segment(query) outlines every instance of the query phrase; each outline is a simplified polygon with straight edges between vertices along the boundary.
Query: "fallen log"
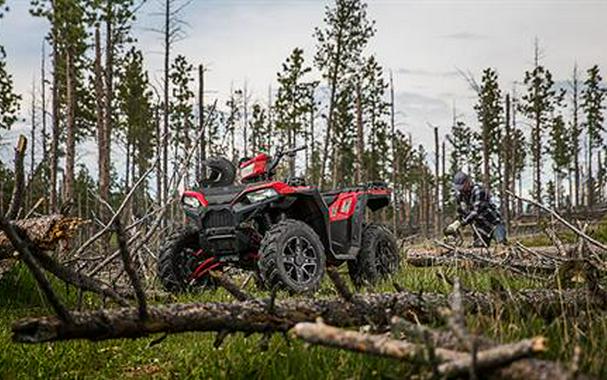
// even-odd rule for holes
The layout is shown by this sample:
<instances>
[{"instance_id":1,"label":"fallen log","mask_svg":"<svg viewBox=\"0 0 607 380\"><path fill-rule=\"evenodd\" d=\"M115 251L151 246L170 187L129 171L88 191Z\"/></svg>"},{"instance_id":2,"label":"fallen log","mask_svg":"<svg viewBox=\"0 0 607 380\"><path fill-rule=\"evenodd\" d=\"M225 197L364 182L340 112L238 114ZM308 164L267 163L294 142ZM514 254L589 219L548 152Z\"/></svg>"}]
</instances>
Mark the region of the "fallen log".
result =
<instances>
[{"instance_id":1,"label":"fallen log","mask_svg":"<svg viewBox=\"0 0 607 380\"><path fill-rule=\"evenodd\" d=\"M584 380L591 378L583 374L573 372L560 363L548 360L533 358L522 358L509 364L495 369L489 373L482 373L481 378L500 379L550 380L573 380L571 379ZM411 340L429 340L432 345L446 349L455 351L466 350L465 346L457 336L452 331L433 329L423 326L414 324L405 320L398 318L393 318L393 327L401 331L400 337ZM477 356L483 351L487 352L491 349L500 346L497 342L482 336L476 336L479 351ZM468 360L472 357L468 354Z\"/></svg>"},{"instance_id":2,"label":"fallen log","mask_svg":"<svg viewBox=\"0 0 607 380\"><path fill-rule=\"evenodd\" d=\"M546 351L546 340L540 336L535 338L527 339L517 342L509 344L498 345L494 347L483 350L477 353L475 359L470 355L444 363L438 366L438 372L443 376L450 378L464 375L468 373L472 370L486 373L522 358Z\"/></svg>"},{"instance_id":3,"label":"fallen log","mask_svg":"<svg viewBox=\"0 0 607 380\"><path fill-rule=\"evenodd\" d=\"M420 248L411 248L406 251L413 256L419 255L426 256L439 256L445 252L446 248L436 244L435 246ZM562 258L556 246L548 246L528 247L522 246L528 249L547 258L552 258L557 260ZM479 255L487 255L487 248L471 247L457 247L457 249L461 251ZM492 252L491 257L498 258L505 256L509 248L506 247L502 249L490 250ZM575 244L564 244L564 248L567 252L575 249ZM517 246L522 244L519 242L515 242ZM533 256L532 255L529 251L529 256ZM446 245L447 247L451 247L450 245Z\"/></svg>"},{"instance_id":4,"label":"fallen log","mask_svg":"<svg viewBox=\"0 0 607 380\"><path fill-rule=\"evenodd\" d=\"M34 343L39 342L75 339L101 340L119 338L134 338L156 333L177 333L189 331L218 331L256 333L286 332L299 322L314 322L319 316L328 324L338 327L348 327L368 325L383 326L389 325L391 316L401 316L409 319L430 322L442 320L441 311L450 306L447 295L435 293L415 293L402 291L397 293L367 294L359 296L360 302L354 303L339 299L289 299L278 302L270 309L266 303L257 300L231 303L216 302L187 304L173 304L149 307L146 321L140 321L138 309L132 307L72 313L73 323L66 323L54 316L21 319L13 325L13 339L18 342ZM537 289L511 293L490 293L468 292L462 295L463 308L468 313L490 314L495 313L523 313L549 319L568 314L573 314L594 308L605 308L604 300L584 290L569 290Z\"/></svg>"},{"instance_id":5,"label":"fallen log","mask_svg":"<svg viewBox=\"0 0 607 380\"><path fill-rule=\"evenodd\" d=\"M292 334L308 343L344 349L351 351L409 361L420 360L429 361L427 357L428 349L427 345L413 343L403 340L393 339L385 334L368 334L338 328L318 322L316 323L299 323L292 330ZM520 359L546 350L546 341L542 336L509 344L498 345L479 352L476 355L474 364L470 354L440 347L432 347L433 355L439 364L436 369L439 376L450 378L468 374L473 364L475 371L483 372L486 376L493 370Z\"/></svg>"},{"instance_id":6,"label":"fallen log","mask_svg":"<svg viewBox=\"0 0 607 380\"><path fill-rule=\"evenodd\" d=\"M462 266L471 269L493 268L509 270L518 274L524 274L532 276L543 275L552 275L557 270L557 266L553 263L536 260L514 258L494 257L483 254L458 250L457 252L449 251L441 254L417 252L409 252L406 258L406 262L411 265L417 267L448 266Z\"/></svg>"},{"instance_id":7,"label":"fallen log","mask_svg":"<svg viewBox=\"0 0 607 380\"><path fill-rule=\"evenodd\" d=\"M87 222L77 217L68 217L58 214L52 214L44 216L20 220L14 222L15 227L19 230L24 232L29 240L37 247L42 250L53 250L59 242L68 240L76 233L79 227ZM14 249L10 241L4 232L0 232L0 260L13 257Z\"/></svg>"},{"instance_id":8,"label":"fallen log","mask_svg":"<svg viewBox=\"0 0 607 380\"><path fill-rule=\"evenodd\" d=\"M292 335L303 340L308 343L344 349L357 352L379 356L411 361L419 359L425 359L427 350L424 345L412 343L404 340L392 339L386 334L367 334L356 331L347 330L324 324L326 323L318 321L315 323L304 322L296 324L291 331ZM470 356L465 353L438 347L434 349L434 356L441 362L463 360Z\"/></svg>"}]
</instances>

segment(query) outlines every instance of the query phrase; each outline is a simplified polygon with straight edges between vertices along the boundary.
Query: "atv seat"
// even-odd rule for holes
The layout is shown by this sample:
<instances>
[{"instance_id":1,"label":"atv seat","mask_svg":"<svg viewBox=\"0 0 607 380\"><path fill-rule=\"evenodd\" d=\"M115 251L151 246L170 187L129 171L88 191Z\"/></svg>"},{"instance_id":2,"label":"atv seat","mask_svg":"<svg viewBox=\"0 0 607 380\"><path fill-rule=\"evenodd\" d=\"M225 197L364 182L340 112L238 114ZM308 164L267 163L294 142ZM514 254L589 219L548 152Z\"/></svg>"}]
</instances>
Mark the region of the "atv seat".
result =
<instances>
[{"instance_id":1,"label":"atv seat","mask_svg":"<svg viewBox=\"0 0 607 380\"><path fill-rule=\"evenodd\" d=\"M217 187L203 188L202 191L210 206L211 205L215 205L228 203L232 201L235 197L243 191L247 187L244 185L230 185L232 186Z\"/></svg>"}]
</instances>

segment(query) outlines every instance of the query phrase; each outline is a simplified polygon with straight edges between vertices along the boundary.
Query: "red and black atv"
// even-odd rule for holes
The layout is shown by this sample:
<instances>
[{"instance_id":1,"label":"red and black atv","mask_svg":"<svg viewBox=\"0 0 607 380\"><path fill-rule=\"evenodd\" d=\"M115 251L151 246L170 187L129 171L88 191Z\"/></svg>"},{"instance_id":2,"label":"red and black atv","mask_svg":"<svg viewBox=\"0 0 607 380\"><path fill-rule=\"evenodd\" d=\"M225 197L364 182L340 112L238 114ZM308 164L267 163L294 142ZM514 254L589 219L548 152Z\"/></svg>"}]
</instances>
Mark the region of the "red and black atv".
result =
<instances>
[{"instance_id":1,"label":"red and black atv","mask_svg":"<svg viewBox=\"0 0 607 380\"><path fill-rule=\"evenodd\" d=\"M273 158L263 153L239 163L240 184L234 184L236 168L227 160L222 158L208 160L206 164L212 173L201 182L201 190L183 192L181 202L186 218L185 226L166 241L159 255L158 274L165 288L170 291L184 291L196 286L214 287L210 272L228 267L237 267L254 271L264 287L282 289L297 293L314 291L319 287L327 265L338 266L347 262L351 278L357 286L367 283L371 284L397 270L400 260L395 238L390 230L378 224L365 223L366 208L375 211L389 205L391 192L384 183L374 183L322 193L316 187L306 186L303 178L291 178L283 182L273 180L280 160L285 156L292 157L304 147L285 151L281 149Z\"/></svg>"}]
</instances>

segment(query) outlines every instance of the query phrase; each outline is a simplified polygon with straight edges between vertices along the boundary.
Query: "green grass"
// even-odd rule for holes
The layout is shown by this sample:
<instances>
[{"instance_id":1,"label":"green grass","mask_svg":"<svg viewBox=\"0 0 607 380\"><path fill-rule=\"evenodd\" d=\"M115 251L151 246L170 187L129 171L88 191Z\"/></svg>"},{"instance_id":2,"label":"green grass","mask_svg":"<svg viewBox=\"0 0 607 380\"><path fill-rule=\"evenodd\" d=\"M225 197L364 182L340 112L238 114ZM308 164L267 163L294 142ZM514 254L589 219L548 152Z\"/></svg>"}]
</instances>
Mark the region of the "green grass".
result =
<instances>
[{"instance_id":1,"label":"green grass","mask_svg":"<svg viewBox=\"0 0 607 380\"><path fill-rule=\"evenodd\" d=\"M326 348L307 346L297 341L288 341L280 335L273 336L266 351L260 350L260 335L245 337L241 334L228 337L220 349L213 349L214 334L190 333L169 336L161 343L150 348L148 344L158 336L134 340L116 340L100 342L76 341L31 345L11 343L10 325L20 317L45 315L50 312L31 277L23 267L18 266L0 282L0 379L97 378L107 379L126 378L227 378L234 379L277 378L286 379L407 378L419 371L414 365ZM548 324L531 316L512 316L510 312L507 316L468 316L470 329L504 342L541 334L549 338L551 348L543 357L567 362L571 360L574 345L579 344L583 352L581 366L584 371L602 377L607 377L607 363L604 354L607 350L607 318L578 319L576 324L571 321L558 320ZM500 272L468 271L464 269L445 269L445 275L460 277L464 286L471 289L489 290L495 280L512 289L530 288L542 285L537 282L515 278ZM410 290L447 293L452 289L437 277L438 269L405 267L395 278L400 285ZM214 293L194 294L180 297L179 301L231 300L230 296L221 290ZM78 299L76 291L56 282L55 286L70 306L75 307ZM99 300L89 295L82 300L85 308L100 307ZM332 296L334 292L330 285L325 283L317 296ZM375 290L393 291L391 284L386 281Z\"/></svg>"}]
</instances>

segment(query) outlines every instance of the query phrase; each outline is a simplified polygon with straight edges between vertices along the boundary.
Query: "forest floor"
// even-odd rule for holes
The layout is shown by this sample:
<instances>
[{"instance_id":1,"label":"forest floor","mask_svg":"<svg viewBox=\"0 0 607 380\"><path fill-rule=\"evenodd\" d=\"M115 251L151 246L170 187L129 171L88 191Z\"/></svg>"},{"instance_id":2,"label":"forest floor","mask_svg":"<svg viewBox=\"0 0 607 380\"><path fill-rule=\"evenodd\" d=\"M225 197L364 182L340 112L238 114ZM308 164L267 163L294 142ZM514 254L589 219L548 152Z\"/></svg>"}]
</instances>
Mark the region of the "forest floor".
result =
<instances>
[{"instance_id":1,"label":"forest floor","mask_svg":"<svg viewBox=\"0 0 607 380\"><path fill-rule=\"evenodd\" d=\"M229 336L218 350L213 347L214 334L202 333L190 333L171 335L157 345L149 345L157 336L134 340L118 340L98 342L74 341L29 345L12 343L11 338L11 324L21 317L51 314L28 271L20 263L0 281L0 379L47 378L160 378L224 378L237 379L266 378L294 379L389 378L408 378L419 372L415 365L332 349L306 345L275 334L263 351L261 335L245 337L241 334ZM500 342L508 342L538 335L548 337L550 349L541 357L560 361L570 366L576 345L581 347L580 370L603 379L607 377L607 317L572 321L561 318L548 322L536 317L504 311L498 315L483 315L467 316L470 331L482 334ZM415 268L405 264L393 280L404 288L415 291L449 293L452 287L440 279L437 272L441 270L450 278L459 277L464 288L489 291L495 280L511 290L542 287L542 283L513 276L499 270L467 270L463 268ZM189 302L198 301L232 301L231 295L221 289L215 292L183 295L171 301ZM77 291L57 282L56 287L70 306L75 308L77 304ZM316 297L337 297L335 291L327 279ZM84 308L100 307L100 301L94 296L84 297ZM387 281L377 286L373 291L394 291L392 283ZM255 292L251 283L246 291Z\"/></svg>"}]
</instances>

